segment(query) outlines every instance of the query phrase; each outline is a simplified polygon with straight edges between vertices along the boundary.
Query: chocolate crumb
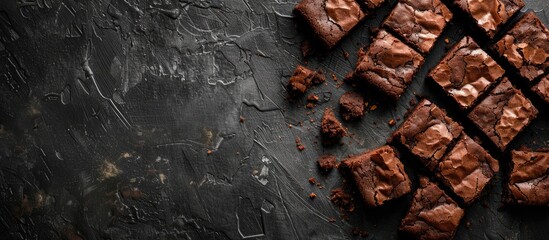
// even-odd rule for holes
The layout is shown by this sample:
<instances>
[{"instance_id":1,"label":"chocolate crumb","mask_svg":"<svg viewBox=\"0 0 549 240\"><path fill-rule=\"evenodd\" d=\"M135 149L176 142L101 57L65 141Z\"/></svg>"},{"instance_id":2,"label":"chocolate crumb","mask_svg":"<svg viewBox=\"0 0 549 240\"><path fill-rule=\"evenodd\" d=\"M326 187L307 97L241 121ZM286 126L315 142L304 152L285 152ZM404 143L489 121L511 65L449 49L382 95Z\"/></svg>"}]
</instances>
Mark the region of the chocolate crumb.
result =
<instances>
[{"instance_id":1,"label":"chocolate crumb","mask_svg":"<svg viewBox=\"0 0 549 240\"><path fill-rule=\"evenodd\" d=\"M396 122L394 119L390 119L388 123L390 127L391 126L393 126L397 123Z\"/></svg>"},{"instance_id":2,"label":"chocolate crumb","mask_svg":"<svg viewBox=\"0 0 549 240\"><path fill-rule=\"evenodd\" d=\"M322 169L327 171L333 169L335 166L337 162L336 156L331 154L327 154L320 157L317 161L318 164Z\"/></svg>"}]
</instances>

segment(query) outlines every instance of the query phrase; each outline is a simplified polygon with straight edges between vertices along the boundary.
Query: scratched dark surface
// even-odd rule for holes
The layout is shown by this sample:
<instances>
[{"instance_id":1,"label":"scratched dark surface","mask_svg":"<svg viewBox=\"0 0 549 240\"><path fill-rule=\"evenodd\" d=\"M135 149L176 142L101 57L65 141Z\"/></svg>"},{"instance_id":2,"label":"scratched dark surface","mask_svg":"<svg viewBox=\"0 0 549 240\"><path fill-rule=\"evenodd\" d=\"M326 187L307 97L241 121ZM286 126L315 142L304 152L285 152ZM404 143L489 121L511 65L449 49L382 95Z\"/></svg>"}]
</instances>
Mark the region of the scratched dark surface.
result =
<instances>
[{"instance_id":1,"label":"scratched dark surface","mask_svg":"<svg viewBox=\"0 0 549 240\"><path fill-rule=\"evenodd\" d=\"M313 88L308 92L321 94L322 102L311 115L304 107L305 99L289 102L284 87L296 64L305 62L300 53L299 43L306 37L297 28L291 12L297 0L150 0L0 0L0 239L351 239L351 228L358 227L370 233L367 239L398 239L397 226L407 209L411 195L376 209L367 209L356 199L357 208L348 221L341 221L339 210L328 201L330 189L341 186L343 179L336 170L322 175L314 162L321 153L335 153L339 158L383 145L393 129L386 124L392 118L402 120L412 98L426 95L460 121L467 121L439 90L424 80L426 74L444 54L446 48L468 33L460 21L453 21L445 33L451 44L439 41L411 87L397 103L385 103L367 95L367 101L379 105L359 122L345 123L354 137L345 138L342 146L324 148L318 144L318 121L325 106L337 107L338 96L353 87L328 80L327 84ZM500 173L478 201L469 207L456 235L456 239L546 239L549 234L549 210L545 208L501 207L502 178ZM309 67L319 67L341 79L354 65L358 48L368 45L371 27L377 27L393 4L392 0L371 16L330 53L306 60ZM535 99L540 115L511 146L547 147L549 143L548 106ZM549 4L546 0L529 0L524 10L533 9L547 25ZM417 186L417 172L413 159L403 153L403 161ZM509 157L488 147L504 166ZM295 146L295 137L300 137L306 149L300 153ZM308 177L315 177L325 188L319 188L308 183ZM312 191L319 195L313 201L307 197ZM469 126L467 130L472 136L479 132ZM351 55L348 60L343 57L344 50Z\"/></svg>"}]
</instances>

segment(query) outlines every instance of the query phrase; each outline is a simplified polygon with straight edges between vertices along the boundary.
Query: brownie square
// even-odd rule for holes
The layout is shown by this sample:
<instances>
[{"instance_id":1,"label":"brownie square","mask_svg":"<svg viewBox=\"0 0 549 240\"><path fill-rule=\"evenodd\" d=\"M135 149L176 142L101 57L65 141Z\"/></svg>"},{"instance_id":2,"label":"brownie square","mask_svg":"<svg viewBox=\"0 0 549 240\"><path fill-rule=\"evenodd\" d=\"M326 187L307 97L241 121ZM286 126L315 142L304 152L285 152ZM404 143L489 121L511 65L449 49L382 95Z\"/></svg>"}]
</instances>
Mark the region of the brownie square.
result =
<instances>
[{"instance_id":1,"label":"brownie square","mask_svg":"<svg viewBox=\"0 0 549 240\"><path fill-rule=\"evenodd\" d=\"M418 157L427 169L434 171L438 163L445 153L447 148L459 137L463 130L462 126L448 117L444 111L428 100L424 99L410 112L407 118L392 135L392 141L396 141L407 147L414 155Z\"/></svg>"},{"instance_id":2,"label":"brownie square","mask_svg":"<svg viewBox=\"0 0 549 240\"><path fill-rule=\"evenodd\" d=\"M476 101L490 86L498 81L504 75L505 70L499 65L484 51L477 44L471 37L466 36L452 48L436 67L429 73L429 77L444 89L448 95L452 97L458 104L464 110L474 105Z\"/></svg>"},{"instance_id":3,"label":"brownie square","mask_svg":"<svg viewBox=\"0 0 549 240\"><path fill-rule=\"evenodd\" d=\"M504 78L499 85L494 88L487 97L468 114L469 119L481 130L504 152L507 146L537 115L538 111L533 105L530 100L525 97L520 90L515 89L507 78Z\"/></svg>"},{"instance_id":4,"label":"brownie square","mask_svg":"<svg viewBox=\"0 0 549 240\"><path fill-rule=\"evenodd\" d=\"M442 32L446 25L452 18L453 16L449 9L439 0L429 0L425 1L409 0L400 0L396 6L385 20L383 25L402 37L405 41L423 53L428 53Z\"/></svg>"},{"instance_id":5,"label":"brownie square","mask_svg":"<svg viewBox=\"0 0 549 240\"><path fill-rule=\"evenodd\" d=\"M470 204L479 196L484 188L499 170L498 161L491 156L485 149L467 135L463 134L451 151L442 159L438 166L437 175L445 185L452 189L455 194L462 198L465 204Z\"/></svg>"},{"instance_id":6,"label":"brownie square","mask_svg":"<svg viewBox=\"0 0 549 240\"><path fill-rule=\"evenodd\" d=\"M416 190L411 206L407 214L401 222L399 229L415 239L427 239L431 240L446 239L452 239L464 214L464 210L458 206L458 204L447 195L435 184L428 181L427 178L420 178L420 188Z\"/></svg>"},{"instance_id":7,"label":"brownie square","mask_svg":"<svg viewBox=\"0 0 549 240\"><path fill-rule=\"evenodd\" d=\"M548 103L549 103L549 75L548 75L544 77L543 77L540 82L533 87L532 86L532 91L534 91L536 93L543 99Z\"/></svg>"},{"instance_id":8,"label":"brownie square","mask_svg":"<svg viewBox=\"0 0 549 240\"><path fill-rule=\"evenodd\" d=\"M390 97L391 99L396 100L402 95L411 82L413 77L425 60L420 54L390 34L384 30L380 30L376 37L370 45L367 51L359 53L359 59L354 72L354 77L360 81L364 82L375 88Z\"/></svg>"},{"instance_id":9,"label":"brownie square","mask_svg":"<svg viewBox=\"0 0 549 240\"><path fill-rule=\"evenodd\" d=\"M355 0L303 0L295 7L294 12L299 15L315 35L325 47L330 48L334 46L365 17L365 14Z\"/></svg>"},{"instance_id":10,"label":"brownie square","mask_svg":"<svg viewBox=\"0 0 549 240\"><path fill-rule=\"evenodd\" d=\"M477 25L481 29L491 38L496 34L505 23L525 5L523 0L454 0L455 4L468 15Z\"/></svg>"},{"instance_id":11,"label":"brownie square","mask_svg":"<svg viewBox=\"0 0 549 240\"><path fill-rule=\"evenodd\" d=\"M348 158L341 162L350 171L355 182L365 202L369 206L379 206L392 199L397 198L411 191L411 182L408 176L404 170L404 166L400 161L398 155L391 147L386 145L376 149L362 153Z\"/></svg>"},{"instance_id":12,"label":"brownie square","mask_svg":"<svg viewBox=\"0 0 549 240\"><path fill-rule=\"evenodd\" d=\"M539 151L535 152L529 151L512 151L512 166L508 184L507 195L507 202L526 205L549 205L549 174L547 170L549 169L549 151Z\"/></svg>"},{"instance_id":13,"label":"brownie square","mask_svg":"<svg viewBox=\"0 0 549 240\"><path fill-rule=\"evenodd\" d=\"M531 81L542 75L549 66L549 31L538 18L535 13L530 12L525 14L513 28L505 34L503 38L496 43L495 47L499 54L508 60L515 68L519 70L521 75Z\"/></svg>"}]
</instances>

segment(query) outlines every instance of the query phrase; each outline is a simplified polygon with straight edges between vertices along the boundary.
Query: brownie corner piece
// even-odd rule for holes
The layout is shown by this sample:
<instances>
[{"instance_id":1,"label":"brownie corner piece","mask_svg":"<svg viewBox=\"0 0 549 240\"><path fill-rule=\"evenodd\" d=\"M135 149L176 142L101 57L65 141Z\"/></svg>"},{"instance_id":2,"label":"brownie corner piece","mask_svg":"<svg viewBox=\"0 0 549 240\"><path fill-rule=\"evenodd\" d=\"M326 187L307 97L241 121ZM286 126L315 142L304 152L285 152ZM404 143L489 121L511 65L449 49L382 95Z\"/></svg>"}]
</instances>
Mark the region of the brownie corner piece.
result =
<instances>
[{"instance_id":1,"label":"brownie corner piece","mask_svg":"<svg viewBox=\"0 0 549 240\"><path fill-rule=\"evenodd\" d=\"M533 86L531 90L540 96L545 102L549 104L549 75L547 75L541 79L539 83L534 86Z\"/></svg>"},{"instance_id":2,"label":"brownie corner piece","mask_svg":"<svg viewBox=\"0 0 549 240\"><path fill-rule=\"evenodd\" d=\"M399 230L416 239L428 239L432 240L439 239L452 239L464 214L464 210L441 189L434 183L430 182L425 178L420 178L420 186L415 193L410 207L406 216L402 219Z\"/></svg>"},{"instance_id":3,"label":"brownie corner piece","mask_svg":"<svg viewBox=\"0 0 549 240\"><path fill-rule=\"evenodd\" d=\"M327 138L326 140L337 140L341 138L346 135L346 131L342 124L341 123L336 117L332 109L330 108L326 108L323 115L321 122L321 132L323 136Z\"/></svg>"},{"instance_id":4,"label":"brownie corner piece","mask_svg":"<svg viewBox=\"0 0 549 240\"><path fill-rule=\"evenodd\" d=\"M443 157L438 166L437 171L437 177L457 195L462 199L465 204L471 204L482 192L485 186L490 182L493 177L499 170L499 162L495 159L480 145L466 134L462 134L462 136L448 154Z\"/></svg>"},{"instance_id":5,"label":"brownie corner piece","mask_svg":"<svg viewBox=\"0 0 549 240\"><path fill-rule=\"evenodd\" d=\"M359 58L354 71L354 77L358 80L363 82L375 88L394 100L397 100L404 92L411 82L413 77L424 62L423 56L407 45L396 38L385 30L380 30L375 38L366 51L359 54Z\"/></svg>"},{"instance_id":6,"label":"brownie corner piece","mask_svg":"<svg viewBox=\"0 0 549 240\"><path fill-rule=\"evenodd\" d=\"M528 205L549 206L549 174L547 170L549 167L549 152L545 151L518 151L514 150L512 153L512 163L507 190L506 198L507 202L515 204Z\"/></svg>"},{"instance_id":7,"label":"brownie corner piece","mask_svg":"<svg viewBox=\"0 0 549 240\"><path fill-rule=\"evenodd\" d=\"M451 97L457 102L461 109L465 110L474 105L479 97L485 93L491 86L503 77L505 70L491 57L484 51L480 47L471 37L466 36L455 45L451 49L435 68L430 71L429 78L433 80Z\"/></svg>"},{"instance_id":8,"label":"brownie corner piece","mask_svg":"<svg viewBox=\"0 0 549 240\"><path fill-rule=\"evenodd\" d=\"M531 82L544 73L549 66L549 31L539 19L534 12L528 12L496 43L494 47L496 51L517 69L519 70L521 76L525 77Z\"/></svg>"},{"instance_id":9,"label":"brownie corner piece","mask_svg":"<svg viewBox=\"0 0 549 240\"><path fill-rule=\"evenodd\" d=\"M404 169L404 166L399 159L398 153L390 146L386 145L385 146L350 157L342 161L344 165L350 172L366 204L371 207L383 205L387 201L403 196L411 191L411 182Z\"/></svg>"},{"instance_id":10,"label":"brownie corner piece","mask_svg":"<svg viewBox=\"0 0 549 240\"><path fill-rule=\"evenodd\" d=\"M526 5L522 0L486 0L482 1L460 0L454 0L455 4L471 18L476 24L488 37L493 38L494 36L509 19L516 14Z\"/></svg>"},{"instance_id":11,"label":"brownie corner piece","mask_svg":"<svg viewBox=\"0 0 549 240\"><path fill-rule=\"evenodd\" d=\"M439 0L418 1L416 0L399 0L397 4L390 13L383 23L383 25L387 27L397 34L401 36L408 44L412 45L420 51L425 54L429 52L438 38L440 36L447 24L452 19L453 15L449 9Z\"/></svg>"},{"instance_id":12,"label":"brownie corner piece","mask_svg":"<svg viewBox=\"0 0 549 240\"><path fill-rule=\"evenodd\" d=\"M317 38L325 47L330 48L334 46L363 19L365 15L358 3L354 0L301 0L294 9L294 12L299 15Z\"/></svg>"},{"instance_id":13,"label":"brownie corner piece","mask_svg":"<svg viewBox=\"0 0 549 240\"><path fill-rule=\"evenodd\" d=\"M521 91L516 89L507 78L503 78L503 80L491 91L487 97L483 100L468 114L468 118L483 132L488 136L495 145L499 147L501 151L505 150L507 146L532 120L536 118L538 111L531 101L523 95Z\"/></svg>"},{"instance_id":14,"label":"brownie corner piece","mask_svg":"<svg viewBox=\"0 0 549 240\"><path fill-rule=\"evenodd\" d=\"M422 99L414 109L410 111L408 116L405 120L392 135L392 141L400 143L409 149L413 155L419 158L424 166L431 171L434 171L438 163L445 153L449 145L451 145L456 141L463 131L463 127L445 114L447 113L426 99Z\"/></svg>"}]
</instances>

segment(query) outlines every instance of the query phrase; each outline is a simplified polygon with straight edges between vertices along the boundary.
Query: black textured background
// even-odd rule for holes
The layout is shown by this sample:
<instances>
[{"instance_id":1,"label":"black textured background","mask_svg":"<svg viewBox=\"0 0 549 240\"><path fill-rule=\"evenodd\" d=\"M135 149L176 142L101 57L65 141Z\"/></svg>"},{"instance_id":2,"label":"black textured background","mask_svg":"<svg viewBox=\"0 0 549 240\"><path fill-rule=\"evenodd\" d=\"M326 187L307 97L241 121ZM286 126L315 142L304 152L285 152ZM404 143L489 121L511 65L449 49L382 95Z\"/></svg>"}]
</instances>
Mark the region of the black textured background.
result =
<instances>
[{"instance_id":1,"label":"black textured background","mask_svg":"<svg viewBox=\"0 0 549 240\"><path fill-rule=\"evenodd\" d=\"M309 67L322 67L330 80L332 72L340 81L312 88L309 92L320 94L323 101L311 115L304 107L305 99L289 103L284 87L295 66L305 62L298 47L305 36L298 31L291 12L297 1L274 0L0 0L0 239L303 239L352 239L351 230L355 226L370 232L368 239L398 239L397 226L407 209L411 194L377 209L365 209L357 199L357 208L348 221L341 221L338 209L327 200L331 188L341 186L343 178L335 171L320 175L315 162L320 153L334 153L340 158L383 145L393 129L386 124L392 118L401 120L415 95L428 96L466 126L472 136L477 132L450 101L435 87L423 78L443 55L446 49L470 30L461 28L467 23L456 17L445 33L451 43L438 42L413 84L397 103L386 103L365 93L369 103L379 105L359 122L345 124L353 135L344 139L345 145L325 149L318 144L318 125L322 110L328 106L337 107L337 98L351 86L336 87L355 64L357 49L368 44L371 27L377 27L396 0L389 1L328 54L306 60ZM467 209L456 239L548 239L549 212L547 208L501 207L501 173L479 199ZM548 106L534 98L541 114L511 146L547 147L549 142ZM547 24L547 0L527 0L525 10L532 9ZM415 160L404 154L402 159L417 185ZM508 155L499 153L486 143L502 164L504 170ZM301 138L307 150L299 153L294 142L296 137ZM315 177L325 187L321 189L308 183L308 177ZM319 195L314 201L307 198L310 191ZM343 57L345 51L351 55L348 60ZM484 39L474 36L485 47Z\"/></svg>"}]
</instances>

